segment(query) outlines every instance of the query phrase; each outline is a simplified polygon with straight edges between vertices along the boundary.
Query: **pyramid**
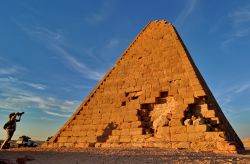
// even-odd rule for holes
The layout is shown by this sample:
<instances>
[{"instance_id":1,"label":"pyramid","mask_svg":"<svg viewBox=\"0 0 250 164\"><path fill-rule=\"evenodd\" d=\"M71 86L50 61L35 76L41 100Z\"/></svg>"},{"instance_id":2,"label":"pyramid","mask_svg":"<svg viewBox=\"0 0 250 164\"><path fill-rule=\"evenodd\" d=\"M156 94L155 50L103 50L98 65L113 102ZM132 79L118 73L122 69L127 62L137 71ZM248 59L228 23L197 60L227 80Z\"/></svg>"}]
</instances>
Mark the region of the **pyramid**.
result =
<instances>
[{"instance_id":1,"label":"pyramid","mask_svg":"<svg viewBox=\"0 0 250 164\"><path fill-rule=\"evenodd\" d=\"M64 125L49 142L45 143L43 147L137 147L153 147L196 150L201 151L226 152L236 153L244 150L244 146L226 118L218 104L190 56L175 28L171 24L164 20L149 22L129 46L114 65L86 98L74 113Z\"/></svg>"}]
</instances>

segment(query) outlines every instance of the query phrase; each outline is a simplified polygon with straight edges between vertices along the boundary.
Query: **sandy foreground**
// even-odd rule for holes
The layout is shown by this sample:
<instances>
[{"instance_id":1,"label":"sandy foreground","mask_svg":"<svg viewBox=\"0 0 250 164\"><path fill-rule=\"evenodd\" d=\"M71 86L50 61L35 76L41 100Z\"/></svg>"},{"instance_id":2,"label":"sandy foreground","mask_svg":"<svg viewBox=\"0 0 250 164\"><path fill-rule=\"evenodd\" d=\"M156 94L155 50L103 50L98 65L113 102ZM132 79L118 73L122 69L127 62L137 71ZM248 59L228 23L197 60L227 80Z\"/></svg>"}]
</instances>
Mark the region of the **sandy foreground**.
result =
<instances>
[{"instance_id":1,"label":"sandy foreground","mask_svg":"<svg viewBox=\"0 0 250 164\"><path fill-rule=\"evenodd\" d=\"M250 150L246 151L246 154L218 154L206 152L195 152L184 150L163 149L155 148L137 148L132 149L120 148L98 148L76 149L68 149L64 148L58 149L27 148L26 148L14 148L7 150L0 150L0 164L9 163L7 164L21 163L23 162L29 164L73 164L92 163L96 164L101 163L200 163L204 164L213 163L250 163Z\"/></svg>"}]
</instances>

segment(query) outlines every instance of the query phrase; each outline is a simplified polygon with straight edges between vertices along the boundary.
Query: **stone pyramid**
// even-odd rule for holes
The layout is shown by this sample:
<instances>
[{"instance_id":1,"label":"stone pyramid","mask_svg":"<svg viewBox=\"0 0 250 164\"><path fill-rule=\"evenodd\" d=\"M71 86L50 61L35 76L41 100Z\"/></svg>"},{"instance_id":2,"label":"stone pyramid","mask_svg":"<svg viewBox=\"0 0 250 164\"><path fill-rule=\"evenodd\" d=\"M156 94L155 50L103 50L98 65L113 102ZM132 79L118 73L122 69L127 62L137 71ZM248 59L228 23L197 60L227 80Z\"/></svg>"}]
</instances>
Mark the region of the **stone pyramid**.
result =
<instances>
[{"instance_id":1,"label":"stone pyramid","mask_svg":"<svg viewBox=\"0 0 250 164\"><path fill-rule=\"evenodd\" d=\"M129 46L111 69L107 73L64 125L51 140L43 145L45 147L150 147L190 149L193 150L223 152L239 152L244 150L243 144L229 123L190 56L175 28L169 23L164 20L150 22L146 26Z\"/></svg>"}]
</instances>

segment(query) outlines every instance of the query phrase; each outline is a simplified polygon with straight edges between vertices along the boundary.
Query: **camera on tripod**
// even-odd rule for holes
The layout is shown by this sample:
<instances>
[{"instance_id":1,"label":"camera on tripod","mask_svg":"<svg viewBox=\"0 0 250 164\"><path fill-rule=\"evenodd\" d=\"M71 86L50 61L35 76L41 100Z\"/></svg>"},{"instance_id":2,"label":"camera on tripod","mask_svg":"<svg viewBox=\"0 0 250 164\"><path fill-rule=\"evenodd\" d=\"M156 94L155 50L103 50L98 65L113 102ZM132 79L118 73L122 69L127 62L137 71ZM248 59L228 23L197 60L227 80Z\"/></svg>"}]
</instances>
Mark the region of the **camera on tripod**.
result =
<instances>
[{"instance_id":1,"label":"camera on tripod","mask_svg":"<svg viewBox=\"0 0 250 164\"><path fill-rule=\"evenodd\" d=\"M20 116L24 114L24 112L20 112L22 113L18 112L17 115Z\"/></svg>"}]
</instances>

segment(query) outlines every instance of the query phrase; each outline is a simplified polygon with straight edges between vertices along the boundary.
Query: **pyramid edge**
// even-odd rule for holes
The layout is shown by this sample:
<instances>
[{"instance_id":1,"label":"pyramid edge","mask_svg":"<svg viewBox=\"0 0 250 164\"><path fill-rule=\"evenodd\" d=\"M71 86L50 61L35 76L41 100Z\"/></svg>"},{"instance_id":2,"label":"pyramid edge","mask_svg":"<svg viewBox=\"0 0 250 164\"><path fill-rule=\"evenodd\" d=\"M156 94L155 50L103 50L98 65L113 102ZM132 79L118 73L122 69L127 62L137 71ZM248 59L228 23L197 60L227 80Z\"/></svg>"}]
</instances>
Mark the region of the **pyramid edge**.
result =
<instances>
[{"instance_id":1,"label":"pyramid edge","mask_svg":"<svg viewBox=\"0 0 250 164\"><path fill-rule=\"evenodd\" d=\"M176 36L176 40L175 43L177 44L181 44L182 51L184 52L193 68L193 70L196 76L200 83L206 94L215 104L218 110L215 110L215 112L219 113L220 117L228 127L229 128L225 128L230 131L230 134L236 139L234 140L237 144L237 148L239 153L244 152L245 149L243 144L240 138L235 131L226 117L218 103L210 89L207 84L205 80L199 70L192 58L189 52L179 34L175 27L171 24L170 24L173 30L173 34L177 35ZM178 42L179 40L179 43Z\"/></svg>"}]
</instances>

